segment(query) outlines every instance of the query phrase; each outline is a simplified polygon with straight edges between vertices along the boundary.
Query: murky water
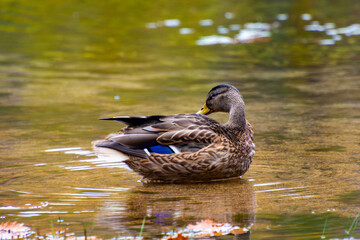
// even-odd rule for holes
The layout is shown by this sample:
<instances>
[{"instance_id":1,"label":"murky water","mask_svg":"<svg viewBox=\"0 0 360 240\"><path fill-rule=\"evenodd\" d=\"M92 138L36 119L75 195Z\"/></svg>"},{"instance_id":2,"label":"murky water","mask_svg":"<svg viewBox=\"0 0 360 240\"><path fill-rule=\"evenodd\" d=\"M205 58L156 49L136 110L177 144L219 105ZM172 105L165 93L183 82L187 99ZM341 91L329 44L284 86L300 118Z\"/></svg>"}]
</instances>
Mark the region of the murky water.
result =
<instances>
[{"instance_id":1,"label":"murky water","mask_svg":"<svg viewBox=\"0 0 360 240\"><path fill-rule=\"evenodd\" d=\"M337 2L319 1L227 1L83 1L79 2L57 1L39 3L35 1L3 0L0 4L0 121L1 129L0 222L15 221L25 224L40 235L52 234L65 229L67 234L84 235L106 238L126 236L139 236L144 218L143 236L156 237L208 218L224 223L251 228L245 239L319 239L323 234L327 238L343 238L360 209L360 33L359 2L355 0ZM242 179L202 184L172 185L154 184L144 185L137 181L141 178L122 164L111 159L97 158L90 143L123 126L112 122L101 122L97 118L121 115L165 114L195 112L200 108L209 89L219 83L234 84L242 93L246 101L247 118L255 129L256 154L252 166ZM225 114L215 114L214 118L223 122L228 118ZM350 234L360 239L359 228Z\"/></svg>"}]
</instances>

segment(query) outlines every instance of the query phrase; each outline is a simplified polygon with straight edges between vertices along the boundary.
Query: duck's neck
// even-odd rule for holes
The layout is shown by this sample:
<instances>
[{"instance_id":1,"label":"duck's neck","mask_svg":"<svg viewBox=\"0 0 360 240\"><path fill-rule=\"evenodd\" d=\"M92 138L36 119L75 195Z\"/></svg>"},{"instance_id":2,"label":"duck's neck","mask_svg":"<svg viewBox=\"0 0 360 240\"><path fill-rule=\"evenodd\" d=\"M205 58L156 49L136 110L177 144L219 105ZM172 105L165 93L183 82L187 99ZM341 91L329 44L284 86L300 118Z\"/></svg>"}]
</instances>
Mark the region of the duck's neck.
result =
<instances>
[{"instance_id":1,"label":"duck's neck","mask_svg":"<svg viewBox=\"0 0 360 240\"><path fill-rule=\"evenodd\" d=\"M240 104L237 104L232 106L229 112L229 120L223 125L226 126L228 128L239 131L244 131L246 126L246 122L244 105Z\"/></svg>"}]
</instances>

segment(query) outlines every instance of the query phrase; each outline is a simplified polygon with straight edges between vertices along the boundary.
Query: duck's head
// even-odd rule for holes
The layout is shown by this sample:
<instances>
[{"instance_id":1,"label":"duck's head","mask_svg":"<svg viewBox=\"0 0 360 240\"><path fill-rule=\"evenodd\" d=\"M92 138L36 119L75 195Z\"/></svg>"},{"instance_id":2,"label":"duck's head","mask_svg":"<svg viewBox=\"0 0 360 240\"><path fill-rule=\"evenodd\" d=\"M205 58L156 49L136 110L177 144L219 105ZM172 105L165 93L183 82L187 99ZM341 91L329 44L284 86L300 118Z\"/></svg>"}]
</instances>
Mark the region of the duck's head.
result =
<instances>
[{"instance_id":1,"label":"duck's head","mask_svg":"<svg viewBox=\"0 0 360 240\"><path fill-rule=\"evenodd\" d=\"M230 112L231 108L234 106L240 107L244 109L245 108L242 96L240 93L234 86L226 84L222 84L216 86L209 91L206 101L203 107L197 113L206 115L210 114L214 112Z\"/></svg>"}]
</instances>

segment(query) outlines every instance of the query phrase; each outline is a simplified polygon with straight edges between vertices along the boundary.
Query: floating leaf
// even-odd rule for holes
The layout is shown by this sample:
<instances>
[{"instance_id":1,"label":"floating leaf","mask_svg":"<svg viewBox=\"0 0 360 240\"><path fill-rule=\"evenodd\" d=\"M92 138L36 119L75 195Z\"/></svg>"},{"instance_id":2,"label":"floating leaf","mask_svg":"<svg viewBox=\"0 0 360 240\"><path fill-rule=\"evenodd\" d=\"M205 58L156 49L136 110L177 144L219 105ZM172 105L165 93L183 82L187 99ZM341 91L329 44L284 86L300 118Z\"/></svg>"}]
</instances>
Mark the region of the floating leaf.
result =
<instances>
[{"instance_id":1,"label":"floating leaf","mask_svg":"<svg viewBox=\"0 0 360 240\"><path fill-rule=\"evenodd\" d=\"M186 240L189 238L186 236L184 236L180 233L179 233L175 236L177 237L173 237L171 236L166 239L167 240Z\"/></svg>"},{"instance_id":2,"label":"floating leaf","mask_svg":"<svg viewBox=\"0 0 360 240\"><path fill-rule=\"evenodd\" d=\"M216 231L216 229L221 227L225 224L220 224L216 223L215 219L206 218L205 220L201 220L201 221L196 223L195 225L190 224L186 227L189 229L195 230L212 229L215 231Z\"/></svg>"},{"instance_id":3,"label":"floating leaf","mask_svg":"<svg viewBox=\"0 0 360 240\"><path fill-rule=\"evenodd\" d=\"M9 239L20 238L24 238L34 233L29 227L24 226L24 224L22 223L13 222L7 221L9 222L1 223L0 226L0 239Z\"/></svg>"},{"instance_id":4,"label":"floating leaf","mask_svg":"<svg viewBox=\"0 0 360 240\"><path fill-rule=\"evenodd\" d=\"M247 228L241 228L237 226L233 226L229 223L217 223L215 219L206 218L206 219L200 221L195 224L190 224L185 228L175 233L177 234L175 237L174 232L168 233L168 235L173 235L170 237L164 239L168 240L173 239L177 239L178 235L179 237L194 238L199 238L210 237L221 236L230 234L237 235L243 234L248 232L250 230Z\"/></svg>"}]
</instances>

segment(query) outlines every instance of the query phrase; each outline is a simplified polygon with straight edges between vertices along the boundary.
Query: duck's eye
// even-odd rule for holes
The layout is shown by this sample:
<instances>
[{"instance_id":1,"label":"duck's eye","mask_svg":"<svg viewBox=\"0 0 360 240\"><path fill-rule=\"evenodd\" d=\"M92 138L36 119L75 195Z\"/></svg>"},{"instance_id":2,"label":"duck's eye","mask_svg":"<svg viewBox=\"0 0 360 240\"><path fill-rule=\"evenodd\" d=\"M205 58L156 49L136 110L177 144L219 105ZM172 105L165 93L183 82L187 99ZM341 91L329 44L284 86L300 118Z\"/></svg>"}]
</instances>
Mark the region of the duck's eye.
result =
<instances>
[{"instance_id":1,"label":"duck's eye","mask_svg":"<svg viewBox=\"0 0 360 240\"><path fill-rule=\"evenodd\" d=\"M212 95L210 96L214 97L218 95L218 93L212 93Z\"/></svg>"}]
</instances>

